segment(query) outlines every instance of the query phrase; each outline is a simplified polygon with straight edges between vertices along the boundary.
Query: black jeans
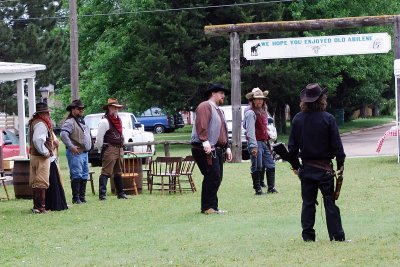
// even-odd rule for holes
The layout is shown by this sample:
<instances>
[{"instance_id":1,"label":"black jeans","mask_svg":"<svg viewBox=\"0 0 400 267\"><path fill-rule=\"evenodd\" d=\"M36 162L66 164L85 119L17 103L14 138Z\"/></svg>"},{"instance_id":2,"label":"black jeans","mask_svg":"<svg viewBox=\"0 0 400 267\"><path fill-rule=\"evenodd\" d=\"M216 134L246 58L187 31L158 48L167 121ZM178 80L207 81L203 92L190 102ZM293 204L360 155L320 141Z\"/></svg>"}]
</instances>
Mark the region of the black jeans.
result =
<instances>
[{"instance_id":1,"label":"black jeans","mask_svg":"<svg viewBox=\"0 0 400 267\"><path fill-rule=\"evenodd\" d=\"M321 191L325 208L327 228L330 240L345 240L345 234L342 227L340 212L339 208L335 205L335 200L333 196L334 190L334 177L331 172L307 165L301 168L299 174L301 181L301 190L303 203L302 205L301 222L303 230L302 232L302 236L305 241L315 240L315 230L313 229L315 222L315 218L318 189Z\"/></svg>"},{"instance_id":2,"label":"black jeans","mask_svg":"<svg viewBox=\"0 0 400 267\"><path fill-rule=\"evenodd\" d=\"M222 149L216 148L216 150L211 152L211 165L209 165L207 159L208 155L206 154L201 146L197 147L192 147L192 154L203 176L204 176L202 184L201 201L201 212L213 207L214 210L218 210L218 200L217 193L222 180L223 170L223 156Z\"/></svg>"}]
</instances>

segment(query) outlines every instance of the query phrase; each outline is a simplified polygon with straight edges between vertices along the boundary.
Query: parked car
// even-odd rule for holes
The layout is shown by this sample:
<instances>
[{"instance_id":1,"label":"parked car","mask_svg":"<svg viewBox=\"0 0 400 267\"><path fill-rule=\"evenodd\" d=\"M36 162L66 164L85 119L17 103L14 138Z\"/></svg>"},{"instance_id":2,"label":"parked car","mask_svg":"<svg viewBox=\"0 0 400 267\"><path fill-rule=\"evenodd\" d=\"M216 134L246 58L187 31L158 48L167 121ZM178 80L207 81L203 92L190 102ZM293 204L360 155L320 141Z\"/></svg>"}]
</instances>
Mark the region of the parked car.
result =
<instances>
[{"instance_id":1,"label":"parked car","mask_svg":"<svg viewBox=\"0 0 400 267\"><path fill-rule=\"evenodd\" d=\"M132 142L150 142L154 141L154 137L153 133L147 132L144 131L144 127L140 124L132 113L119 112L118 114L122 120L123 134L125 143ZM86 125L90 128L93 140L95 143L98 129L98 125L104 114L105 113L89 114L84 118ZM89 162L94 166L101 166L100 159L99 160L100 155L96 147L89 152ZM155 155L155 146L153 145L150 146L145 145L141 146L135 146L127 148L128 150L136 152L149 152Z\"/></svg>"},{"instance_id":2,"label":"parked car","mask_svg":"<svg viewBox=\"0 0 400 267\"><path fill-rule=\"evenodd\" d=\"M232 107L231 105L228 105L224 106L220 106L220 109L224 112L227 123L228 137L231 142L232 136L232 126L233 118L232 111ZM249 153L247 149L247 142L245 132L246 134L245 128L244 130L243 126L241 121L241 133L242 153L242 159L245 160L249 159L250 157ZM242 121L244 117L244 112L247 105L241 105Z\"/></svg>"},{"instance_id":3,"label":"parked car","mask_svg":"<svg viewBox=\"0 0 400 267\"><path fill-rule=\"evenodd\" d=\"M173 115L169 115L160 108L158 107L151 107L138 116L137 115L137 120L144 125L145 131L151 131L157 134L167 132L171 132L178 128L184 127L184 123L182 115L179 112Z\"/></svg>"},{"instance_id":4,"label":"parked car","mask_svg":"<svg viewBox=\"0 0 400 267\"><path fill-rule=\"evenodd\" d=\"M19 139L11 130L5 129L1 129L2 133L0 136L0 143L2 151L2 155L3 159L21 155L20 154ZM27 155L29 152L27 148L27 150Z\"/></svg>"},{"instance_id":5,"label":"parked car","mask_svg":"<svg viewBox=\"0 0 400 267\"><path fill-rule=\"evenodd\" d=\"M182 113L180 112L176 112L174 115L174 119L175 127L176 129L181 128L183 128L185 124L183 118Z\"/></svg>"}]
</instances>

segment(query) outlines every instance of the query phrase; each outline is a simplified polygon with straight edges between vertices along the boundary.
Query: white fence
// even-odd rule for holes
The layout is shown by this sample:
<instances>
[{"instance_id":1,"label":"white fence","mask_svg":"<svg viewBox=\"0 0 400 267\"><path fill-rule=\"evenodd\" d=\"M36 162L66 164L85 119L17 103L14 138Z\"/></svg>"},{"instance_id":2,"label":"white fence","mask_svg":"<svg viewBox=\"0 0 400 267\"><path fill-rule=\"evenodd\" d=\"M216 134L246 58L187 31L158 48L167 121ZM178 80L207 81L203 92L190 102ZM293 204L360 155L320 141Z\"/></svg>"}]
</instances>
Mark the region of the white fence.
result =
<instances>
[{"instance_id":1,"label":"white fence","mask_svg":"<svg viewBox=\"0 0 400 267\"><path fill-rule=\"evenodd\" d=\"M9 115L4 113L0 113L0 128L4 128L11 129L15 131L18 130L18 116L14 115Z\"/></svg>"}]
</instances>

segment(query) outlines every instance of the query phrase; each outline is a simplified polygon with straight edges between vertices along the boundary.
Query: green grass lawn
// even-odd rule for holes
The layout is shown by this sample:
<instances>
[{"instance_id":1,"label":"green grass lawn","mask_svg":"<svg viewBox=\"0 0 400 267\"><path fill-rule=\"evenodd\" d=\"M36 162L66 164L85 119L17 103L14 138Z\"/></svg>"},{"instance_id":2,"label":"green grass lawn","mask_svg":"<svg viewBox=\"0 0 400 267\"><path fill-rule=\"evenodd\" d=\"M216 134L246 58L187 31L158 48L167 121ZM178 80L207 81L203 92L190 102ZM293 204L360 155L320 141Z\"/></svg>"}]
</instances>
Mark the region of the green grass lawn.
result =
<instances>
[{"instance_id":1,"label":"green grass lawn","mask_svg":"<svg viewBox=\"0 0 400 267\"><path fill-rule=\"evenodd\" d=\"M278 162L276 185L280 193L260 197L254 195L249 170L250 162L224 164L225 174L219 193L220 207L229 211L224 215L204 215L200 213L201 177L196 166L194 178L198 188L198 192L173 195L162 195L158 192L151 195L146 190L140 195L127 200L119 200L114 196L109 195L108 200L100 202L97 195L93 196L88 185L87 192L88 204L72 205L65 151L61 149L60 164L70 210L40 215L31 215L32 200L14 200L0 202L0 266L289 266L400 266L400 216L399 195L400 175L396 157L348 159L345 164L345 177L341 195L337 203L341 210L343 226L349 243L330 242L327 233L323 206L317 206L316 223L317 243L303 243L301 236L300 215L301 207L300 184L298 178L293 175L287 163ZM188 146L174 146L170 154L181 156L191 154ZM95 172L95 188L97 193L100 168L92 168ZM8 186L10 193L14 195L12 186ZM166 136L172 136L183 133L174 133ZM319 195L318 200L323 203Z\"/></svg>"},{"instance_id":2,"label":"green grass lawn","mask_svg":"<svg viewBox=\"0 0 400 267\"><path fill-rule=\"evenodd\" d=\"M395 157L349 159L346 163L345 179L341 196L337 203L341 209L344 230L350 243L330 242L326 229L324 211L321 205L317 207L316 223L317 243L304 243L301 237L300 216L301 202L299 181L291 172L287 163L277 163L277 187L279 194L258 197L254 196L249 173L249 163L225 164L225 174L219 193L220 207L229 211L224 215L204 215L199 212L200 202L201 176L196 168L194 178L199 191L180 195L161 195L157 193L150 195L147 190L129 200L119 200L114 196L109 196L107 201L101 202L88 191L88 204L71 205L71 195L65 157L61 156L61 164L69 210L42 215L31 215L32 200L13 200L0 202L0 237L1 247L0 266L215 266L395 266L400 264L400 226L398 198L400 180L399 167ZM98 168L96 168L96 192L98 192ZM9 186L12 195L12 186Z\"/></svg>"}]
</instances>

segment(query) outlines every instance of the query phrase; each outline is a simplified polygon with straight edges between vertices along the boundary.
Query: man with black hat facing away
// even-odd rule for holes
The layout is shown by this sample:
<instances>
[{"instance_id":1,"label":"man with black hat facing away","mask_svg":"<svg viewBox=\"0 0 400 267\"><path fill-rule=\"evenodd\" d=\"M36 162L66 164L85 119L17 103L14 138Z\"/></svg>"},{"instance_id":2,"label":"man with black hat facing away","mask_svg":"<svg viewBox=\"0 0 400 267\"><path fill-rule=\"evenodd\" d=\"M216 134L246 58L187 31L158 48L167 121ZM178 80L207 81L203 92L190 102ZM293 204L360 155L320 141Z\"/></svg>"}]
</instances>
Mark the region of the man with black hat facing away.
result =
<instances>
[{"instance_id":1,"label":"man with black hat facing away","mask_svg":"<svg viewBox=\"0 0 400 267\"><path fill-rule=\"evenodd\" d=\"M106 200L107 180L113 175L118 199L127 199L127 197L123 190L122 173L122 162L124 153L123 151L124 139L122 131L122 122L118 114L118 112L123 106L118 103L117 99L109 97L107 105L102 107L106 111L104 116L99 123L98 131L96 139L96 145L101 156L102 160L102 167L101 174L99 178L99 200Z\"/></svg>"},{"instance_id":2,"label":"man with black hat facing away","mask_svg":"<svg viewBox=\"0 0 400 267\"><path fill-rule=\"evenodd\" d=\"M30 171L29 180L32 187L33 199L33 205L32 213L47 213L46 206L46 191L49 187L50 166L52 161L53 163L56 158L53 153L54 149L59 144L54 139L50 116L50 111L46 103L36 103L36 111L33 115L28 124L29 125L30 157Z\"/></svg>"},{"instance_id":3,"label":"man with black hat facing away","mask_svg":"<svg viewBox=\"0 0 400 267\"><path fill-rule=\"evenodd\" d=\"M201 102L196 110L195 123L193 127L191 140L192 146L192 154L203 176L201 200L201 212L205 214L223 214L225 211L219 209L217 193L222 180L223 172L223 165L226 150L226 160L232 161L232 154L228 145L228 135L226 121L223 111L218 107L224 103L225 94L230 92L220 83L210 84L204 95L209 100Z\"/></svg>"},{"instance_id":4,"label":"man with black hat facing away","mask_svg":"<svg viewBox=\"0 0 400 267\"><path fill-rule=\"evenodd\" d=\"M327 228L330 240L341 241L345 241L345 234L342 226L340 212L339 208L335 205L334 188L334 174L333 165L331 160L336 157L337 170L342 175L345 158L345 155L335 118L330 114L325 111L327 106L327 100L326 89L322 89L318 83L310 83L300 92L300 102L301 111L293 118L291 131L288 146L292 167L295 174L297 174L301 181L302 207L301 217L302 231L302 236L304 241L315 241L315 232L314 228L318 189L321 191L325 208ZM300 166L299 157L301 158L302 163Z\"/></svg>"},{"instance_id":5,"label":"man with black hat facing away","mask_svg":"<svg viewBox=\"0 0 400 267\"><path fill-rule=\"evenodd\" d=\"M250 101L250 109L245 112L244 117L246 128L246 136L248 143L248 148L251 159L251 174L253 183L253 187L256 195L262 195L266 194L262 190L261 184L264 173L264 169L267 177L268 193L279 193L275 188L275 163L271 154L270 146L268 142L270 138L267 131L268 123L268 116L266 108L266 99L269 91L262 92L260 88L254 88L251 93L246 94L246 98Z\"/></svg>"},{"instance_id":6,"label":"man with black hat facing away","mask_svg":"<svg viewBox=\"0 0 400 267\"><path fill-rule=\"evenodd\" d=\"M72 203L77 204L86 203L85 193L86 195L86 186L89 174L88 156L88 152L91 148L92 143L90 131L89 127L85 123L83 117L85 105L78 99L72 102L66 109L69 113L62 127L60 136L66 147L66 155L70 172L72 195Z\"/></svg>"}]
</instances>

